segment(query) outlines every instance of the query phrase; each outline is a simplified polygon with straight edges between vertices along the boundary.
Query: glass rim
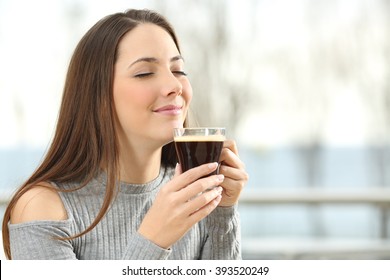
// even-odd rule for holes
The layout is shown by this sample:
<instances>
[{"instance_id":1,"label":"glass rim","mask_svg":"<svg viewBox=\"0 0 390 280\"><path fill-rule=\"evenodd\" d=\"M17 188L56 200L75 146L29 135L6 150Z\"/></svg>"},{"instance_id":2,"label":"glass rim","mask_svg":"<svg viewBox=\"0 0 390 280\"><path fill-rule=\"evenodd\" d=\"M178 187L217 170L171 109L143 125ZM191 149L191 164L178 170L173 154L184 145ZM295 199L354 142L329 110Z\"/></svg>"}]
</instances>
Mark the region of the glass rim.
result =
<instances>
[{"instance_id":1,"label":"glass rim","mask_svg":"<svg viewBox=\"0 0 390 280\"><path fill-rule=\"evenodd\" d=\"M191 127L187 128L183 127L184 128L174 128L173 132L174 138L174 140L185 137L188 139L188 137L202 137L202 139L205 137L218 137L222 136L225 137L226 131L227 130L223 127Z\"/></svg>"},{"instance_id":2,"label":"glass rim","mask_svg":"<svg viewBox=\"0 0 390 280\"><path fill-rule=\"evenodd\" d=\"M203 130L207 129L212 130L226 130L226 128L224 127L183 127L181 128L174 128L174 130Z\"/></svg>"}]
</instances>

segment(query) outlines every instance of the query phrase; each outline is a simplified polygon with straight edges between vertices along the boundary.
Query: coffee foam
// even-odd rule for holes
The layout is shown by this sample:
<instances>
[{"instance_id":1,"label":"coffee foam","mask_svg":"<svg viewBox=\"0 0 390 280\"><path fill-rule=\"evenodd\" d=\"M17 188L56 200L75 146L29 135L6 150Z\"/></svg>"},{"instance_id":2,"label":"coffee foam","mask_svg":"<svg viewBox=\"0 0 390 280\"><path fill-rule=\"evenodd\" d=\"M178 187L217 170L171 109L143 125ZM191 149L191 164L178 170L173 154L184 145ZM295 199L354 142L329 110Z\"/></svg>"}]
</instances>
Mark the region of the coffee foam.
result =
<instances>
[{"instance_id":1,"label":"coffee foam","mask_svg":"<svg viewBox=\"0 0 390 280\"><path fill-rule=\"evenodd\" d=\"M187 135L183 136L175 136L174 139L175 142L222 142L226 139L224 135L203 135L205 136L199 135Z\"/></svg>"}]
</instances>

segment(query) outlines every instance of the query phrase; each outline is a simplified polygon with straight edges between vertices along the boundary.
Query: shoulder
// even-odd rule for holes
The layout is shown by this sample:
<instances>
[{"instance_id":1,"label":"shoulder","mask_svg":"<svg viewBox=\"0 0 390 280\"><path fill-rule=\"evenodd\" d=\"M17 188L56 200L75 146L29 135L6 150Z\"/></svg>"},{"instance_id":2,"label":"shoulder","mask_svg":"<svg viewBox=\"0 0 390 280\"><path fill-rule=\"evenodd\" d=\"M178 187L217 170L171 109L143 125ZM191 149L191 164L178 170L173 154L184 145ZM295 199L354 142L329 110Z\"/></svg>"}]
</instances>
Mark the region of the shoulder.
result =
<instances>
[{"instance_id":1,"label":"shoulder","mask_svg":"<svg viewBox=\"0 0 390 280\"><path fill-rule=\"evenodd\" d=\"M67 214L63 203L57 191L48 183L42 182L34 186L23 194L18 200L15 205L12 211L10 220L12 224L22 223L31 221L44 220L63 220L67 219Z\"/></svg>"}]
</instances>

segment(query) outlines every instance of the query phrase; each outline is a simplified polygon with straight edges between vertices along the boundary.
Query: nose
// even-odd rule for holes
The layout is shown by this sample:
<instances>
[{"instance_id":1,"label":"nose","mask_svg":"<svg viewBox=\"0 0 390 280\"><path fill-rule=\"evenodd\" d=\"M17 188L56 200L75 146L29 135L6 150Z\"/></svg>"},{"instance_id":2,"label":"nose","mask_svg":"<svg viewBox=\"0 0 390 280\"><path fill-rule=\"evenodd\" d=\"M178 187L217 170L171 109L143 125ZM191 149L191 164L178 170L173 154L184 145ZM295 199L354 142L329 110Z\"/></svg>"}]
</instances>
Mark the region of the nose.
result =
<instances>
[{"instance_id":1,"label":"nose","mask_svg":"<svg viewBox=\"0 0 390 280\"><path fill-rule=\"evenodd\" d=\"M183 86L182 84L179 80L173 73L169 71L166 76L163 82L163 86L164 84L162 91L163 95L169 96L170 95L176 95L180 96L181 95L183 90Z\"/></svg>"}]
</instances>

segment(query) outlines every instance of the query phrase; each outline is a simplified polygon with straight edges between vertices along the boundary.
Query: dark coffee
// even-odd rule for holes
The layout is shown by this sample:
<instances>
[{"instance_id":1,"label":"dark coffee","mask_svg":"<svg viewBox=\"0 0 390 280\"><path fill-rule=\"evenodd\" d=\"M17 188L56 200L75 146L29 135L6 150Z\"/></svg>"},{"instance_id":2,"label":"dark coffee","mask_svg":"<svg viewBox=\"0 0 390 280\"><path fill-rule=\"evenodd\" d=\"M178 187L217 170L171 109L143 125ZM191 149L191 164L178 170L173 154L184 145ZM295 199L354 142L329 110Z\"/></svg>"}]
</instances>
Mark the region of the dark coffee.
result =
<instances>
[{"instance_id":1,"label":"dark coffee","mask_svg":"<svg viewBox=\"0 0 390 280\"><path fill-rule=\"evenodd\" d=\"M218 162L220 157L223 144L224 136L216 137L195 137L185 136L175 138L175 144L176 150L181 167L183 172L184 172L194 167L207 163ZM210 175L218 173L216 171L210 174Z\"/></svg>"}]
</instances>

